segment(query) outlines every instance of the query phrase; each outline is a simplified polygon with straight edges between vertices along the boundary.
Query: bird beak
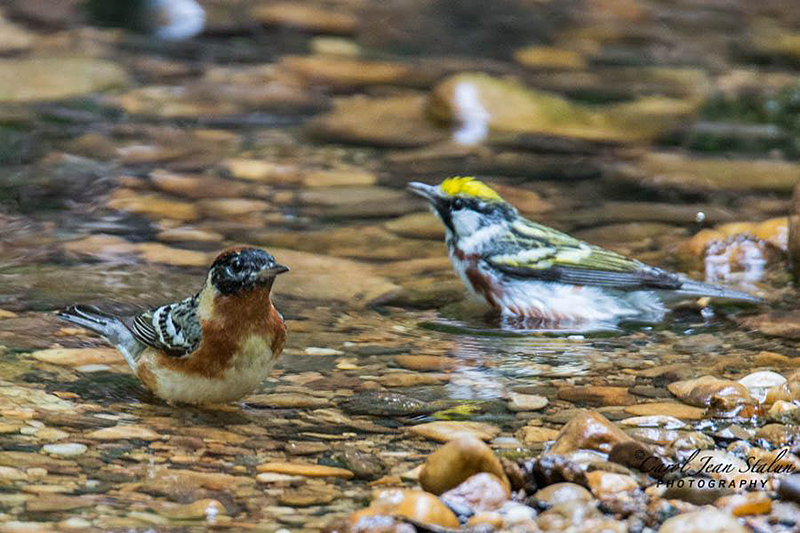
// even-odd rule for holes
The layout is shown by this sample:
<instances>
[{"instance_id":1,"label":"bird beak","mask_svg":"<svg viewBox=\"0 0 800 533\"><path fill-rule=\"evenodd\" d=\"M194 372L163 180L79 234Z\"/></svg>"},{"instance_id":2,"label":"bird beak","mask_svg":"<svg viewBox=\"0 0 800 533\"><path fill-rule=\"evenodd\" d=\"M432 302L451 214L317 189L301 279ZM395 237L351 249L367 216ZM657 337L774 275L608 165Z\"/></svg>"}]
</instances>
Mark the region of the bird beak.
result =
<instances>
[{"instance_id":1,"label":"bird beak","mask_svg":"<svg viewBox=\"0 0 800 533\"><path fill-rule=\"evenodd\" d=\"M440 197L439 191L438 187L418 182L410 182L407 186L407 190L430 201L432 203L436 204Z\"/></svg>"},{"instance_id":2,"label":"bird beak","mask_svg":"<svg viewBox=\"0 0 800 533\"><path fill-rule=\"evenodd\" d=\"M272 278L280 274L288 272L290 270L289 267L276 263L275 263L270 267L262 270L258 273L258 277L264 279Z\"/></svg>"}]
</instances>

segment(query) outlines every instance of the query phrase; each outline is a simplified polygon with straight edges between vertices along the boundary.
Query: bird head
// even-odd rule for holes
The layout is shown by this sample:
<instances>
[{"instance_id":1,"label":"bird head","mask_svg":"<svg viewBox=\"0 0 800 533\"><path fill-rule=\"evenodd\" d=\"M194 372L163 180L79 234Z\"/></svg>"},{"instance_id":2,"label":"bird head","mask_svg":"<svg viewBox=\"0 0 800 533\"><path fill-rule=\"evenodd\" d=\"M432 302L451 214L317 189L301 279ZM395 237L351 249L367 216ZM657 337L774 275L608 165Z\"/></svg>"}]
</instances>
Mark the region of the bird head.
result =
<instances>
[{"instance_id":1,"label":"bird head","mask_svg":"<svg viewBox=\"0 0 800 533\"><path fill-rule=\"evenodd\" d=\"M466 237L484 226L494 223L505 223L513 220L517 213L516 209L500 197L498 193L484 183L472 177L453 177L443 181L439 186L428 185L420 182L412 182L408 184L408 190L428 200L432 210L442 221L450 234L456 237Z\"/></svg>"},{"instance_id":2,"label":"bird head","mask_svg":"<svg viewBox=\"0 0 800 533\"><path fill-rule=\"evenodd\" d=\"M209 280L222 295L232 295L244 290L260 287L270 288L276 276L289 271L289 268L276 262L274 257L265 251L257 248L243 247L229 249L220 254L212 264L209 270Z\"/></svg>"}]
</instances>

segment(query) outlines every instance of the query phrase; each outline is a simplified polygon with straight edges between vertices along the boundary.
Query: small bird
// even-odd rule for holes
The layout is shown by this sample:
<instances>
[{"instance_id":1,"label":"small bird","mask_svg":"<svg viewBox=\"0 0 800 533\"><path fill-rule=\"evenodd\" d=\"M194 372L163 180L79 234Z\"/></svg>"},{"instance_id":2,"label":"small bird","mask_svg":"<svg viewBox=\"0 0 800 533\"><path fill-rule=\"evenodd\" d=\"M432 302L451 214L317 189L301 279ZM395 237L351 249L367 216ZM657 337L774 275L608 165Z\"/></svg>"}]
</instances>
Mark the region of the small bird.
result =
<instances>
[{"instance_id":1,"label":"small bird","mask_svg":"<svg viewBox=\"0 0 800 533\"><path fill-rule=\"evenodd\" d=\"M203 404L220 403L238 399L252 391L265 379L282 352L286 337L286 329L283 318L272 303L270 294L276 276L289 271L288 267L278 264L272 255L257 248L240 247L229 249L220 254L210 266L204 287L200 292L179 302L165 305L131 316L111 316L89 306L74 306L58 313L58 317L100 334L120 351L133 371L144 385L157 396L171 403Z\"/></svg>"},{"instance_id":2,"label":"small bird","mask_svg":"<svg viewBox=\"0 0 800 533\"><path fill-rule=\"evenodd\" d=\"M531 319L539 324L555 325L617 322L623 320L660 321L667 311L667 305L692 297L710 297L757 303L762 300L746 293L691 280L685 276L661 269L584 242L559 231L528 220L486 184L471 177L455 177L444 180L438 187L417 182L410 182L407 189L429 201L432 210L442 221L446 229L446 242L455 271L472 294L504 316Z\"/></svg>"}]
</instances>

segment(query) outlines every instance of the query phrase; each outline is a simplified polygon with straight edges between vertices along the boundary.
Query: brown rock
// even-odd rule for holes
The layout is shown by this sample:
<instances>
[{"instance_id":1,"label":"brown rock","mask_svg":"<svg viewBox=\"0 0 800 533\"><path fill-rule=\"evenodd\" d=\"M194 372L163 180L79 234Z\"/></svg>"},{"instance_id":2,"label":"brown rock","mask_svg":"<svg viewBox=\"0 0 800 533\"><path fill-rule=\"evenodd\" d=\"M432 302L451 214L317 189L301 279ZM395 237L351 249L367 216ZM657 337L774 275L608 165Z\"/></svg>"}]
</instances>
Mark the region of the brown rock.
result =
<instances>
[{"instance_id":1,"label":"brown rock","mask_svg":"<svg viewBox=\"0 0 800 533\"><path fill-rule=\"evenodd\" d=\"M551 505L555 505L563 503L576 501L581 502L589 502L593 500L592 494L585 488L577 484L568 482L562 482L549 485L539 490L534 495L534 499L545 502Z\"/></svg>"},{"instance_id":2,"label":"brown rock","mask_svg":"<svg viewBox=\"0 0 800 533\"><path fill-rule=\"evenodd\" d=\"M796 284L800 281L800 181L794 186L791 204L791 213L788 220L788 254L790 267Z\"/></svg>"},{"instance_id":3,"label":"brown rock","mask_svg":"<svg viewBox=\"0 0 800 533\"><path fill-rule=\"evenodd\" d=\"M40 350L30 354L34 359L52 364L76 367L93 364L101 364L110 365L125 364L124 358L116 349L110 348L77 348L73 349L63 348L54 348L52 349Z\"/></svg>"},{"instance_id":4,"label":"brown rock","mask_svg":"<svg viewBox=\"0 0 800 533\"><path fill-rule=\"evenodd\" d=\"M772 509L772 500L767 492L749 492L742 494L735 494L722 497L717 500L714 504L717 508L730 513L736 516L744 516L765 514L769 514Z\"/></svg>"},{"instance_id":5,"label":"brown rock","mask_svg":"<svg viewBox=\"0 0 800 533\"><path fill-rule=\"evenodd\" d=\"M599 413L592 411L582 411L563 427L552 447L547 451L547 455L563 455L581 449L587 449L596 450L607 454L616 443L633 440Z\"/></svg>"},{"instance_id":6,"label":"brown rock","mask_svg":"<svg viewBox=\"0 0 800 533\"><path fill-rule=\"evenodd\" d=\"M253 10L252 15L255 20L263 24L288 26L321 33L348 34L356 31L359 19L349 14L313 5L290 2L279 2L258 6Z\"/></svg>"},{"instance_id":7,"label":"brown rock","mask_svg":"<svg viewBox=\"0 0 800 533\"><path fill-rule=\"evenodd\" d=\"M500 432L499 428L490 424L478 422L464 421L436 421L433 422L421 424L407 428L410 432L427 438L441 442L446 442L466 435L475 437L481 440L489 440L497 436Z\"/></svg>"},{"instance_id":8,"label":"brown rock","mask_svg":"<svg viewBox=\"0 0 800 533\"><path fill-rule=\"evenodd\" d=\"M227 515L225 508L219 501L212 499L203 499L187 504L173 504L165 503L159 504L156 508L156 512L162 516L174 520L183 520L206 519L210 517L223 516Z\"/></svg>"},{"instance_id":9,"label":"brown rock","mask_svg":"<svg viewBox=\"0 0 800 533\"><path fill-rule=\"evenodd\" d=\"M169 200L155 194L142 194L123 189L119 189L112 194L108 202L108 206L114 209L165 219L184 221L195 221L199 216L199 212L193 203L175 200Z\"/></svg>"},{"instance_id":10,"label":"brown rock","mask_svg":"<svg viewBox=\"0 0 800 533\"><path fill-rule=\"evenodd\" d=\"M280 59L280 67L311 82L334 87L338 89L361 87L367 85L396 83L400 82L409 75L411 71L408 66L399 63L367 60L342 56L287 56Z\"/></svg>"},{"instance_id":11,"label":"brown rock","mask_svg":"<svg viewBox=\"0 0 800 533\"><path fill-rule=\"evenodd\" d=\"M403 368L416 371L433 371L450 370L457 366L458 362L457 359L444 356L424 355L397 355L394 359L397 364Z\"/></svg>"},{"instance_id":12,"label":"brown rock","mask_svg":"<svg viewBox=\"0 0 800 533\"><path fill-rule=\"evenodd\" d=\"M645 403L633 405L625 407L625 412L633 415L642 416L658 416L665 415L687 420L702 420L706 410L673 402L654 402L652 403Z\"/></svg>"},{"instance_id":13,"label":"brown rock","mask_svg":"<svg viewBox=\"0 0 800 533\"><path fill-rule=\"evenodd\" d=\"M340 468L304 463L272 462L262 464L257 467L258 472L267 472L308 477L333 477L349 479L353 476L353 472Z\"/></svg>"},{"instance_id":14,"label":"brown rock","mask_svg":"<svg viewBox=\"0 0 800 533\"><path fill-rule=\"evenodd\" d=\"M560 431L548 428L532 426L525 426L519 430L516 434L517 439L521 441L525 445L529 446L533 444L551 441L555 440L558 436Z\"/></svg>"},{"instance_id":15,"label":"brown rock","mask_svg":"<svg viewBox=\"0 0 800 533\"><path fill-rule=\"evenodd\" d=\"M586 476L591 490L596 497L601 499L605 497L616 495L617 493L631 491L638 488L638 483L631 476L610 472L606 472L599 470L587 472Z\"/></svg>"},{"instance_id":16,"label":"brown rock","mask_svg":"<svg viewBox=\"0 0 800 533\"><path fill-rule=\"evenodd\" d=\"M440 494L457 486L477 473L485 472L498 477L507 489L510 485L499 460L488 446L476 437L467 435L454 438L442 446L428 457L420 473L419 478L420 485L427 491L436 494Z\"/></svg>"},{"instance_id":17,"label":"brown rock","mask_svg":"<svg viewBox=\"0 0 800 533\"><path fill-rule=\"evenodd\" d=\"M66 57L38 57L25 59L0 59L0 102L28 102L74 98L88 93L125 85L129 82L127 75L117 63L96 58Z\"/></svg>"},{"instance_id":18,"label":"brown rock","mask_svg":"<svg viewBox=\"0 0 800 533\"><path fill-rule=\"evenodd\" d=\"M86 433L84 437L94 440L110 441L117 440L125 440L134 439L151 441L160 439L161 435L146 427L132 424L130 425L119 425L100 429Z\"/></svg>"},{"instance_id":19,"label":"brown rock","mask_svg":"<svg viewBox=\"0 0 800 533\"><path fill-rule=\"evenodd\" d=\"M568 401L582 405L597 406L611 406L630 405L636 403L636 398L629 394L627 388L623 387L601 386L584 386L580 387L566 387L559 390L558 395L559 399Z\"/></svg>"},{"instance_id":20,"label":"brown rock","mask_svg":"<svg viewBox=\"0 0 800 533\"><path fill-rule=\"evenodd\" d=\"M745 386L737 382L721 379L711 376L705 376L695 379L675 382L668 384L668 390L680 399L685 402L698 407L707 407L713 402L720 402L726 406L733 406L745 404L755 404L754 400Z\"/></svg>"},{"instance_id":21,"label":"brown rock","mask_svg":"<svg viewBox=\"0 0 800 533\"><path fill-rule=\"evenodd\" d=\"M510 499L511 495L508 483L503 481L495 475L484 472L472 476L457 486L440 495L441 500L450 505L464 505L476 512L493 511L498 510L504 503Z\"/></svg>"},{"instance_id":22,"label":"brown rock","mask_svg":"<svg viewBox=\"0 0 800 533\"><path fill-rule=\"evenodd\" d=\"M301 172L298 167L290 165L283 165L258 159L236 158L226 160L222 163L222 167L234 178L251 181L257 181L272 184L293 184L298 183L301 179Z\"/></svg>"}]
</instances>

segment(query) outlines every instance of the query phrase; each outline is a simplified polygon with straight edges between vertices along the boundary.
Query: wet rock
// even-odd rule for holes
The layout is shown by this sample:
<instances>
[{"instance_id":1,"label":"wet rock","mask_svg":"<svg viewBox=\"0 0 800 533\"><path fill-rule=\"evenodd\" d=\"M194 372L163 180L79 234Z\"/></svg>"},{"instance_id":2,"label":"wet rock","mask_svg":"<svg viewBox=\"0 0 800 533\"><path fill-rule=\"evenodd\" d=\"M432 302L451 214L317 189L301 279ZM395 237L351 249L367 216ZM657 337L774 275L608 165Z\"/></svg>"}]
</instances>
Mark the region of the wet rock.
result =
<instances>
[{"instance_id":1,"label":"wet rock","mask_svg":"<svg viewBox=\"0 0 800 533\"><path fill-rule=\"evenodd\" d=\"M594 499L591 492L582 486L574 483L564 482L549 485L537 491L533 496L537 500L551 505L555 505L568 502L590 502Z\"/></svg>"},{"instance_id":2,"label":"wet rock","mask_svg":"<svg viewBox=\"0 0 800 533\"><path fill-rule=\"evenodd\" d=\"M324 486L306 485L299 488L286 490L281 492L278 498L281 504L294 507L304 507L328 504L341 496L340 492L331 486L323 485Z\"/></svg>"},{"instance_id":3,"label":"wet rock","mask_svg":"<svg viewBox=\"0 0 800 533\"><path fill-rule=\"evenodd\" d=\"M304 463L271 462L260 464L257 468L258 472L268 472L293 476L314 477L331 477L348 479L353 477L354 473L346 469L314 464Z\"/></svg>"},{"instance_id":4,"label":"wet rock","mask_svg":"<svg viewBox=\"0 0 800 533\"><path fill-rule=\"evenodd\" d=\"M343 466L348 470L352 471L356 479L375 479L381 476L386 470L386 465L376 455L352 448L348 448L342 454L338 456Z\"/></svg>"},{"instance_id":5,"label":"wet rock","mask_svg":"<svg viewBox=\"0 0 800 533\"><path fill-rule=\"evenodd\" d=\"M256 6L252 11L252 16L254 20L266 25L276 25L287 26L320 33L347 34L353 33L357 28L358 20L350 14L312 5L293 3L289 1Z\"/></svg>"},{"instance_id":6,"label":"wet rock","mask_svg":"<svg viewBox=\"0 0 800 533\"><path fill-rule=\"evenodd\" d=\"M630 405L636 403L636 399L628 393L627 388L623 387L599 386L583 386L581 387L568 387L560 389L558 393L559 400L560 399L581 405L597 406Z\"/></svg>"},{"instance_id":7,"label":"wet rock","mask_svg":"<svg viewBox=\"0 0 800 533\"><path fill-rule=\"evenodd\" d=\"M502 528L504 520L502 515L497 512L480 512L470 517L467 523L467 527L478 530L482 527L491 527L491 530L497 530Z\"/></svg>"},{"instance_id":8,"label":"wet rock","mask_svg":"<svg viewBox=\"0 0 800 533\"><path fill-rule=\"evenodd\" d=\"M491 473L481 472L470 477L455 487L443 493L440 497L443 502L452 508L460 506L464 506L474 512L497 511L511 496L509 485Z\"/></svg>"},{"instance_id":9,"label":"wet rock","mask_svg":"<svg viewBox=\"0 0 800 533\"><path fill-rule=\"evenodd\" d=\"M660 478L662 474L659 467L663 465L663 461L650 450L646 445L636 441L620 442L613 446L608 455L608 461L617 463L627 467L640 470L649 474L656 478Z\"/></svg>"},{"instance_id":10,"label":"wet rock","mask_svg":"<svg viewBox=\"0 0 800 533\"><path fill-rule=\"evenodd\" d=\"M653 403L645 403L633 405L625 407L625 412L633 415L642 416L672 416L680 419L691 420L702 420L706 410L673 402L655 402Z\"/></svg>"},{"instance_id":11,"label":"wet rock","mask_svg":"<svg viewBox=\"0 0 800 533\"><path fill-rule=\"evenodd\" d=\"M794 474L783 477L780 482L778 489L778 495L782 500L791 501L800 504L800 474Z\"/></svg>"},{"instance_id":12,"label":"wet rock","mask_svg":"<svg viewBox=\"0 0 800 533\"><path fill-rule=\"evenodd\" d=\"M509 488L509 482L500 462L489 447L479 439L471 435L454 437L428 457L420 473L419 480L420 484L425 490L434 494L440 494L459 485L473 475L483 472L495 475L503 483L504 487Z\"/></svg>"},{"instance_id":13,"label":"wet rock","mask_svg":"<svg viewBox=\"0 0 800 533\"><path fill-rule=\"evenodd\" d=\"M73 349L63 348L52 348L54 349L41 350L31 353L30 356L36 360L53 364L74 367L97 364L108 365L112 365L125 364L124 358L116 349L110 348L77 348Z\"/></svg>"},{"instance_id":14,"label":"wet rock","mask_svg":"<svg viewBox=\"0 0 800 533\"><path fill-rule=\"evenodd\" d=\"M387 279L377 275L371 265L350 260L285 249L271 248L270 252L280 261L291 266L292 283L285 283L276 288L277 292L299 298L344 301L357 306L364 306L385 295L395 291L398 287Z\"/></svg>"},{"instance_id":15,"label":"wet rock","mask_svg":"<svg viewBox=\"0 0 800 533\"><path fill-rule=\"evenodd\" d=\"M214 243L222 241L225 236L217 232L185 227L180 228L171 228L160 232L155 236L159 241L170 242L200 242L207 243L214 242Z\"/></svg>"},{"instance_id":16,"label":"wet rock","mask_svg":"<svg viewBox=\"0 0 800 533\"><path fill-rule=\"evenodd\" d=\"M75 407L72 402L67 401L38 389L8 384L5 382L0 382L0 410L12 410L20 408L27 409L31 407L35 407L47 411L52 411L68 413L74 411Z\"/></svg>"},{"instance_id":17,"label":"wet rock","mask_svg":"<svg viewBox=\"0 0 800 533\"><path fill-rule=\"evenodd\" d=\"M41 57L28 59L4 59L0 61L0 102L26 102L72 98L89 93L126 85L128 81L127 73L115 63L101 59L74 57L47 58Z\"/></svg>"},{"instance_id":18,"label":"wet rock","mask_svg":"<svg viewBox=\"0 0 800 533\"><path fill-rule=\"evenodd\" d=\"M123 189L119 189L112 194L107 204L109 208L150 216L172 220L176 220L184 222L197 220L200 215L196 206L192 203L175 200L169 200L154 194L142 194Z\"/></svg>"},{"instance_id":19,"label":"wet rock","mask_svg":"<svg viewBox=\"0 0 800 533\"><path fill-rule=\"evenodd\" d=\"M381 98L369 98L358 96L334 100L334 110L309 121L308 132L318 139L378 146L401 147L421 146L446 139L446 134L429 123L425 117L425 108L426 100L424 96L412 95Z\"/></svg>"},{"instance_id":20,"label":"wet rock","mask_svg":"<svg viewBox=\"0 0 800 533\"><path fill-rule=\"evenodd\" d=\"M576 463L569 460L563 456L555 455L542 455L539 459L528 461L522 464L522 468L526 484L526 492L533 493L539 489L555 483L566 482L575 483L583 486L588 487L588 483L583 468Z\"/></svg>"},{"instance_id":21,"label":"wet rock","mask_svg":"<svg viewBox=\"0 0 800 533\"><path fill-rule=\"evenodd\" d=\"M770 408L767 415L767 418L772 421L783 423L792 423L797 424L800 420L800 407L789 402L781 400L777 400Z\"/></svg>"},{"instance_id":22,"label":"wet rock","mask_svg":"<svg viewBox=\"0 0 800 533\"><path fill-rule=\"evenodd\" d=\"M444 356L424 355L398 355L393 358L399 366L408 370L421 371L432 371L451 370L458 365L458 360L454 358Z\"/></svg>"},{"instance_id":23,"label":"wet rock","mask_svg":"<svg viewBox=\"0 0 800 533\"><path fill-rule=\"evenodd\" d=\"M787 377L787 381L784 383L771 388L767 391L767 395L764 401L765 405L770 405L778 401L794 402L800 399L800 371L795 371Z\"/></svg>"},{"instance_id":24,"label":"wet rock","mask_svg":"<svg viewBox=\"0 0 800 533\"><path fill-rule=\"evenodd\" d=\"M546 442L555 440L559 436L559 431L557 430L542 427L530 426L525 426L516 433L517 438L524 444L528 446L533 444Z\"/></svg>"},{"instance_id":25,"label":"wet rock","mask_svg":"<svg viewBox=\"0 0 800 533\"><path fill-rule=\"evenodd\" d=\"M451 528L458 528L459 522L455 515L434 495L418 490L389 489L377 492L369 508L356 512L350 517L351 524L356 524L365 516L388 515L401 516L423 524Z\"/></svg>"},{"instance_id":26,"label":"wet rock","mask_svg":"<svg viewBox=\"0 0 800 533\"><path fill-rule=\"evenodd\" d=\"M429 105L430 114L445 123L465 123L464 131L471 129L487 128L492 131L546 134L592 140L615 141L626 141L651 138L674 123L678 118L691 112L693 105L688 102L663 98L650 98L630 103L607 106L603 109L593 108L569 101L553 94L530 89L515 81L478 73L462 73L446 79L434 88Z\"/></svg>"},{"instance_id":27,"label":"wet rock","mask_svg":"<svg viewBox=\"0 0 800 533\"><path fill-rule=\"evenodd\" d=\"M288 441L285 446L285 452L290 455L300 456L305 455L311 455L324 452L329 450L329 446L326 442L303 441Z\"/></svg>"},{"instance_id":28,"label":"wet rock","mask_svg":"<svg viewBox=\"0 0 800 533\"><path fill-rule=\"evenodd\" d=\"M177 266L207 267L213 259L210 254L196 251L167 246L160 243L141 243L136 246L136 250L141 254L143 259L148 262L165 264Z\"/></svg>"},{"instance_id":29,"label":"wet rock","mask_svg":"<svg viewBox=\"0 0 800 533\"><path fill-rule=\"evenodd\" d=\"M339 90L356 88L368 85L398 83L404 81L411 74L411 69L404 64L385 61L378 61L340 56L319 55L317 56L290 56L281 58L279 66L295 75L313 84L319 84L329 86Z\"/></svg>"},{"instance_id":30,"label":"wet rock","mask_svg":"<svg viewBox=\"0 0 800 533\"><path fill-rule=\"evenodd\" d=\"M619 421L619 425L623 426L640 427L654 427L663 428L668 430L681 429L685 427L686 423L673 416L665 415L651 415L649 416L639 416L627 418Z\"/></svg>"},{"instance_id":31,"label":"wet rock","mask_svg":"<svg viewBox=\"0 0 800 533\"><path fill-rule=\"evenodd\" d=\"M783 447L793 443L800 438L800 429L796 426L792 426L781 424L767 424L759 429L754 437L764 439L776 447Z\"/></svg>"},{"instance_id":32,"label":"wet rock","mask_svg":"<svg viewBox=\"0 0 800 533\"><path fill-rule=\"evenodd\" d=\"M385 223L384 227L388 230L397 235L403 237L439 241L444 238L444 228L440 220L432 213L411 213Z\"/></svg>"},{"instance_id":33,"label":"wet rock","mask_svg":"<svg viewBox=\"0 0 800 533\"><path fill-rule=\"evenodd\" d=\"M791 204L791 208L790 215L788 219L788 241L787 248L790 268L796 284L800 279L800 182L794 186Z\"/></svg>"},{"instance_id":34,"label":"wet rock","mask_svg":"<svg viewBox=\"0 0 800 533\"><path fill-rule=\"evenodd\" d=\"M755 403L747 388L740 383L711 376L704 376L696 379L674 382L668 385L668 390L683 401L692 405L700 407L708 406L713 402L719 401L726 406L732 406Z\"/></svg>"},{"instance_id":35,"label":"wet rock","mask_svg":"<svg viewBox=\"0 0 800 533\"><path fill-rule=\"evenodd\" d=\"M373 173L363 170L354 168L352 169L322 170L307 173L302 180L302 184L306 187L316 188L335 187L370 187L377 184L377 176Z\"/></svg>"},{"instance_id":36,"label":"wet rock","mask_svg":"<svg viewBox=\"0 0 800 533\"><path fill-rule=\"evenodd\" d=\"M95 430L85 434L86 438L94 440L109 441L134 439L151 441L161 439L160 435L147 427L131 424L129 425L119 425Z\"/></svg>"},{"instance_id":37,"label":"wet rock","mask_svg":"<svg viewBox=\"0 0 800 533\"><path fill-rule=\"evenodd\" d=\"M616 443L633 440L599 413L592 411L583 411L566 424L562 429L552 447L548 449L547 454L560 455L582 449L596 450L607 454Z\"/></svg>"},{"instance_id":38,"label":"wet rock","mask_svg":"<svg viewBox=\"0 0 800 533\"><path fill-rule=\"evenodd\" d=\"M639 160L639 172L630 178L637 183L662 190L665 186L688 192L733 191L777 191L788 192L794 187L800 167L797 163L766 159L760 160L749 160L722 158L692 158L678 153L650 152Z\"/></svg>"},{"instance_id":39,"label":"wet rock","mask_svg":"<svg viewBox=\"0 0 800 533\"><path fill-rule=\"evenodd\" d=\"M525 67L536 69L553 70L582 70L586 68L586 61L581 54L575 51L566 49L546 46L529 46L524 48L519 49L514 52L514 58L517 62Z\"/></svg>"},{"instance_id":40,"label":"wet rock","mask_svg":"<svg viewBox=\"0 0 800 533\"><path fill-rule=\"evenodd\" d=\"M399 393L391 392L376 391L376 392L357 393L342 404L342 409L349 414L381 416L407 416L430 413L437 409L421 401Z\"/></svg>"},{"instance_id":41,"label":"wet rock","mask_svg":"<svg viewBox=\"0 0 800 533\"><path fill-rule=\"evenodd\" d=\"M76 457L85 454L88 449L86 445L77 443L64 442L66 443L48 444L44 445L42 449L43 452L56 456L65 457Z\"/></svg>"},{"instance_id":42,"label":"wet rock","mask_svg":"<svg viewBox=\"0 0 800 533\"><path fill-rule=\"evenodd\" d=\"M701 510L677 515L664 522L658 533L747 533L748 529L738 523L736 519L730 515L713 509Z\"/></svg>"},{"instance_id":43,"label":"wet rock","mask_svg":"<svg viewBox=\"0 0 800 533\"><path fill-rule=\"evenodd\" d=\"M156 507L156 511L159 515L172 520L196 520L201 519L213 522L216 517L221 515L223 516L228 515L225 508L219 501L212 499L202 499L191 503L182 505L162 503Z\"/></svg>"},{"instance_id":44,"label":"wet rock","mask_svg":"<svg viewBox=\"0 0 800 533\"><path fill-rule=\"evenodd\" d=\"M65 512L97 505L96 501L90 497L78 497L50 494L37 497L34 499L28 500L25 504L26 511L30 513L49 512Z\"/></svg>"},{"instance_id":45,"label":"wet rock","mask_svg":"<svg viewBox=\"0 0 800 533\"><path fill-rule=\"evenodd\" d=\"M537 395L526 394L511 392L509 395L509 409L516 412L525 411L537 411L543 409L549 402L545 397Z\"/></svg>"},{"instance_id":46,"label":"wet rock","mask_svg":"<svg viewBox=\"0 0 800 533\"><path fill-rule=\"evenodd\" d=\"M736 494L722 497L713 504L718 508L737 516L743 516L767 514L771 512L772 506L772 500L766 492L748 492L744 494Z\"/></svg>"},{"instance_id":47,"label":"wet rock","mask_svg":"<svg viewBox=\"0 0 800 533\"><path fill-rule=\"evenodd\" d=\"M408 428L408 431L417 435L433 440L441 442L446 442L464 436L471 436L483 440L490 440L500 433L499 428L490 424L480 422L464 421L438 421L416 425Z\"/></svg>"},{"instance_id":48,"label":"wet rock","mask_svg":"<svg viewBox=\"0 0 800 533\"><path fill-rule=\"evenodd\" d=\"M380 384L386 387L396 387L400 388L427 385L437 385L443 381L438 376L430 374L422 374L414 372L391 372L381 376L378 380Z\"/></svg>"},{"instance_id":49,"label":"wet rock","mask_svg":"<svg viewBox=\"0 0 800 533\"><path fill-rule=\"evenodd\" d=\"M259 159L237 158L231 158L222 162L222 168L231 176L235 178L250 181L264 182L270 184L285 185L299 183L302 177L300 169L293 165L285 165Z\"/></svg>"},{"instance_id":50,"label":"wet rock","mask_svg":"<svg viewBox=\"0 0 800 533\"><path fill-rule=\"evenodd\" d=\"M746 387L754 399L762 404L766 398L767 390L773 387L779 386L786 382L786 378L776 372L768 371L760 371L749 374L743 378L741 378L738 382Z\"/></svg>"},{"instance_id":51,"label":"wet rock","mask_svg":"<svg viewBox=\"0 0 800 533\"><path fill-rule=\"evenodd\" d=\"M211 198L216 199L230 197L242 197L250 195L255 188L251 185L227 179L221 179L203 175L178 174L159 169L149 173L150 181L159 189L165 192L195 199L206 199Z\"/></svg>"},{"instance_id":52,"label":"wet rock","mask_svg":"<svg viewBox=\"0 0 800 533\"><path fill-rule=\"evenodd\" d=\"M304 409L311 408L319 408L328 406L331 403L327 399L306 394L294 393L274 393L272 394L260 394L248 396L246 400L247 404L261 407L272 408Z\"/></svg>"},{"instance_id":53,"label":"wet rock","mask_svg":"<svg viewBox=\"0 0 800 533\"><path fill-rule=\"evenodd\" d=\"M587 472L586 477L592 493L598 498L602 499L616 494L622 492L632 491L638 488L638 484L635 479L629 476L621 474L596 470L597 471Z\"/></svg>"}]
</instances>

